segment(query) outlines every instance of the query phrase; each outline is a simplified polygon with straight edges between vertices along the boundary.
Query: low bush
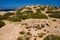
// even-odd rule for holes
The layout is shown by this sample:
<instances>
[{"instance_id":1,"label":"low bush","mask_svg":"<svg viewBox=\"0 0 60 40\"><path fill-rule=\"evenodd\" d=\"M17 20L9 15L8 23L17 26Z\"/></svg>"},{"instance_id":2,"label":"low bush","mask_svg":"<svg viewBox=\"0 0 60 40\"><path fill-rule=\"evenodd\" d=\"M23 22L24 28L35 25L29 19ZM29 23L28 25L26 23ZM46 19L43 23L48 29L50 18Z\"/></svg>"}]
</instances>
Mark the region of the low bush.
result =
<instances>
[{"instance_id":1,"label":"low bush","mask_svg":"<svg viewBox=\"0 0 60 40\"><path fill-rule=\"evenodd\" d=\"M46 13L52 13L52 14L56 13L60 13L60 11L46 11Z\"/></svg>"},{"instance_id":2,"label":"low bush","mask_svg":"<svg viewBox=\"0 0 60 40\"><path fill-rule=\"evenodd\" d=\"M41 34L38 34L41 39L44 35L43 33L39 33Z\"/></svg>"},{"instance_id":3,"label":"low bush","mask_svg":"<svg viewBox=\"0 0 60 40\"><path fill-rule=\"evenodd\" d=\"M21 32L18 33L20 34L25 34L25 31L21 31Z\"/></svg>"},{"instance_id":4,"label":"low bush","mask_svg":"<svg viewBox=\"0 0 60 40\"><path fill-rule=\"evenodd\" d=\"M33 8L38 8L34 6Z\"/></svg>"},{"instance_id":5,"label":"low bush","mask_svg":"<svg viewBox=\"0 0 60 40\"><path fill-rule=\"evenodd\" d=\"M28 35L33 35L29 32L25 33Z\"/></svg>"},{"instance_id":6,"label":"low bush","mask_svg":"<svg viewBox=\"0 0 60 40\"><path fill-rule=\"evenodd\" d=\"M46 13L53 13L53 11L46 11Z\"/></svg>"},{"instance_id":7,"label":"low bush","mask_svg":"<svg viewBox=\"0 0 60 40\"><path fill-rule=\"evenodd\" d=\"M26 7L23 7L16 10L16 15L21 15L22 14L21 11Z\"/></svg>"},{"instance_id":8,"label":"low bush","mask_svg":"<svg viewBox=\"0 0 60 40\"><path fill-rule=\"evenodd\" d=\"M31 18L36 19L47 19L49 18L45 15L41 13L42 14L34 13L32 15L31 13Z\"/></svg>"},{"instance_id":9,"label":"low bush","mask_svg":"<svg viewBox=\"0 0 60 40\"><path fill-rule=\"evenodd\" d=\"M1 20L6 20L11 16L16 14L14 13L7 13L1 16Z\"/></svg>"},{"instance_id":10,"label":"low bush","mask_svg":"<svg viewBox=\"0 0 60 40\"><path fill-rule=\"evenodd\" d=\"M20 37L20 36L16 39L19 40L23 40L23 37Z\"/></svg>"},{"instance_id":11,"label":"low bush","mask_svg":"<svg viewBox=\"0 0 60 40\"><path fill-rule=\"evenodd\" d=\"M35 37L34 40L37 40Z\"/></svg>"},{"instance_id":12,"label":"low bush","mask_svg":"<svg viewBox=\"0 0 60 40\"><path fill-rule=\"evenodd\" d=\"M60 36L48 35L48 36L43 39L45 40L60 40Z\"/></svg>"},{"instance_id":13,"label":"low bush","mask_svg":"<svg viewBox=\"0 0 60 40\"><path fill-rule=\"evenodd\" d=\"M7 16L15 15L15 13L7 12L9 13L3 14Z\"/></svg>"},{"instance_id":14,"label":"low bush","mask_svg":"<svg viewBox=\"0 0 60 40\"><path fill-rule=\"evenodd\" d=\"M41 27L44 28L46 26L43 24L41 24Z\"/></svg>"},{"instance_id":15,"label":"low bush","mask_svg":"<svg viewBox=\"0 0 60 40\"><path fill-rule=\"evenodd\" d=\"M50 26L47 22L46 25L46 26Z\"/></svg>"},{"instance_id":16,"label":"low bush","mask_svg":"<svg viewBox=\"0 0 60 40\"><path fill-rule=\"evenodd\" d=\"M41 13L40 9L36 9L36 13Z\"/></svg>"},{"instance_id":17,"label":"low bush","mask_svg":"<svg viewBox=\"0 0 60 40\"><path fill-rule=\"evenodd\" d=\"M6 24L4 22L0 20L0 28L4 26Z\"/></svg>"},{"instance_id":18,"label":"low bush","mask_svg":"<svg viewBox=\"0 0 60 40\"><path fill-rule=\"evenodd\" d=\"M48 16L52 18L56 18L60 19L60 13L52 13L48 15Z\"/></svg>"},{"instance_id":19,"label":"low bush","mask_svg":"<svg viewBox=\"0 0 60 40\"><path fill-rule=\"evenodd\" d=\"M41 11L45 11L45 8L43 7L40 8Z\"/></svg>"},{"instance_id":20,"label":"low bush","mask_svg":"<svg viewBox=\"0 0 60 40\"><path fill-rule=\"evenodd\" d=\"M49 8L46 10L53 10L53 8Z\"/></svg>"},{"instance_id":21,"label":"low bush","mask_svg":"<svg viewBox=\"0 0 60 40\"><path fill-rule=\"evenodd\" d=\"M30 38L28 37L26 37L25 40L30 40Z\"/></svg>"},{"instance_id":22,"label":"low bush","mask_svg":"<svg viewBox=\"0 0 60 40\"><path fill-rule=\"evenodd\" d=\"M34 12L29 10L28 11L24 11L23 14L32 14Z\"/></svg>"},{"instance_id":23,"label":"low bush","mask_svg":"<svg viewBox=\"0 0 60 40\"><path fill-rule=\"evenodd\" d=\"M8 19L9 20L13 22L21 22L21 19L20 18L16 16L13 16Z\"/></svg>"},{"instance_id":24,"label":"low bush","mask_svg":"<svg viewBox=\"0 0 60 40\"><path fill-rule=\"evenodd\" d=\"M32 13L34 12L30 10L26 11L25 10L22 14L21 11L25 8L20 8L22 9L17 9L16 14L18 17L25 20L26 19L32 18L35 19L48 19L48 17L46 15L42 14L40 10L45 10L45 8L43 8L37 9L37 13ZM28 9L29 9L29 8L28 7Z\"/></svg>"},{"instance_id":25,"label":"low bush","mask_svg":"<svg viewBox=\"0 0 60 40\"><path fill-rule=\"evenodd\" d=\"M55 21L54 22L58 20L54 19L51 21Z\"/></svg>"},{"instance_id":26,"label":"low bush","mask_svg":"<svg viewBox=\"0 0 60 40\"><path fill-rule=\"evenodd\" d=\"M2 16L0 14L0 20L2 20Z\"/></svg>"},{"instance_id":27,"label":"low bush","mask_svg":"<svg viewBox=\"0 0 60 40\"><path fill-rule=\"evenodd\" d=\"M42 14L36 13L31 13L33 14L23 15L17 16L20 18L24 20L27 19L31 18L34 19L47 19L49 18L45 15L41 13Z\"/></svg>"},{"instance_id":28,"label":"low bush","mask_svg":"<svg viewBox=\"0 0 60 40\"><path fill-rule=\"evenodd\" d=\"M28 7L25 9L31 10L33 9Z\"/></svg>"}]
</instances>

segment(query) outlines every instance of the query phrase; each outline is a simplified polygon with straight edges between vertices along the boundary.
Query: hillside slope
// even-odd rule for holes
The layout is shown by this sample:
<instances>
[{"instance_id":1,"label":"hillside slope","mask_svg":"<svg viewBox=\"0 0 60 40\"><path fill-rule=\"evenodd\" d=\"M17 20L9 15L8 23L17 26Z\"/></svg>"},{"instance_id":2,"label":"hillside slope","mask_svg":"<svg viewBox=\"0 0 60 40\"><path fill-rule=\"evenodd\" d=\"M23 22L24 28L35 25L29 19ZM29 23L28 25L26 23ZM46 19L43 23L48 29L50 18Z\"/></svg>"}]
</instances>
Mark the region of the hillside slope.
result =
<instances>
[{"instance_id":1,"label":"hillside slope","mask_svg":"<svg viewBox=\"0 0 60 40\"><path fill-rule=\"evenodd\" d=\"M54 6L31 5L31 6L25 6L25 7L19 8L16 10L16 13L13 12L9 12L2 15L0 15L0 20L3 21L6 24L0 28L0 40L44 40L45 37L47 37L48 35L55 35L55 36L60 36L60 8ZM54 38L51 38L51 39L54 39ZM48 40L49 38L47 39ZM60 39L57 39L60 40ZM60 37L59 38L60 38Z\"/></svg>"}]
</instances>

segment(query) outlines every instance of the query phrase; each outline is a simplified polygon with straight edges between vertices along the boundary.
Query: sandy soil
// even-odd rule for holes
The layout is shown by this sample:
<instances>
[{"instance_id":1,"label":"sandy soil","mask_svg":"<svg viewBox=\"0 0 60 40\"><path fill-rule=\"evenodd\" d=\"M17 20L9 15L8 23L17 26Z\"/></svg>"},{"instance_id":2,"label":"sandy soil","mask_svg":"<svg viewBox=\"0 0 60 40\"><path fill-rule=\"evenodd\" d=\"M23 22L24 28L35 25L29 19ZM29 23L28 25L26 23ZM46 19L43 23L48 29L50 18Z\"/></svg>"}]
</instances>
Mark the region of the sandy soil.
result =
<instances>
[{"instance_id":1,"label":"sandy soil","mask_svg":"<svg viewBox=\"0 0 60 40\"><path fill-rule=\"evenodd\" d=\"M0 11L0 15L5 15L3 14L8 13L3 11L1 13Z\"/></svg>"},{"instance_id":2,"label":"sandy soil","mask_svg":"<svg viewBox=\"0 0 60 40\"><path fill-rule=\"evenodd\" d=\"M5 20L2 21L4 21L6 25L1 28L0 29L0 40L17 40L17 38L20 34L18 33L21 31L29 32L28 31L25 27L27 26L21 24L27 23L29 27L30 26L34 26L32 25L36 26L38 23L39 25L44 24L45 26L45 27L39 30L35 31L35 29L31 28L30 31L31 29L30 34L31 32L32 36L31 40L33 40L34 38L34 36L38 36L38 33L43 33L47 34L45 35L41 38L37 37L36 39L39 40L43 40L43 37L44 39L47 35L51 34L58 35L60 35L60 19L56 19L58 20L54 22L53 21L52 22L53 18L48 18L50 19L28 19L21 21L23 22L18 22L16 23ZM2 15L8 12L0 12L0 15ZM48 16L45 12L46 11L48 10L46 10L44 11L42 11L42 13ZM36 10L32 8L32 11L36 12ZM49 25L48 27L46 24L47 22ZM26 9L25 9L21 12L26 11ZM44 31L45 29L47 31L45 32ZM48 30L49 32L48 34L47 32ZM14 11L9 11L12 12ZM14 13L16 13L15 11ZM56 27L56 28L55 29L55 27Z\"/></svg>"},{"instance_id":3,"label":"sandy soil","mask_svg":"<svg viewBox=\"0 0 60 40\"><path fill-rule=\"evenodd\" d=\"M16 40L19 35L19 32L24 30L25 32L28 32L28 30L25 27L24 25L20 25L24 23L28 23L28 25L32 25L32 26L35 25L36 26L37 24L40 24L41 25L41 24L47 25L45 23L49 23L51 26L45 26L45 28L35 31L35 29L32 28L30 29L31 31L30 32L31 32L32 36L31 40L33 40L34 39L34 34L36 36L38 35L38 33L46 33L46 35L44 35L44 37L41 38L37 37L37 40L43 40L43 38L45 38L47 35L49 35L49 34L54 34L57 35L57 34L60 35L60 27L59 28L54 28L54 26L53 23L51 22L51 24L48 22L49 20L48 19L28 19L21 22L21 23L13 23L12 22L8 24L6 24L5 26L0 29L0 40ZM44 32L44 29L45 29L50 32L49 33L46 32ZM55 26L58 26L58 23L55 24L54 22ZM60 26L60 23L59 26ZM47 21L46 21L47 20ZM52 24L52 25L51 24Z\"/></svg>"}]
</instances>

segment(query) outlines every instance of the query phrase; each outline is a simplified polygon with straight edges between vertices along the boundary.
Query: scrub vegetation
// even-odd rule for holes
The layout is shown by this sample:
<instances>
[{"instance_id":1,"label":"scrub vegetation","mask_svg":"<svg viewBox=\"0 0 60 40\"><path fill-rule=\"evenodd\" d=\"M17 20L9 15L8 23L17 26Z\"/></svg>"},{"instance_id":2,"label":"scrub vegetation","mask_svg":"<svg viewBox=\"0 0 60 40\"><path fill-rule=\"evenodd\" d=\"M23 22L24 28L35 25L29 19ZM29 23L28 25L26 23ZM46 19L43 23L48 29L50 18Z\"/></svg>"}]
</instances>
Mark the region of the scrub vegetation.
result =
<instances>
[{"instance_id":1,"label":"scrub vegetation","mask_svg":"<svg viewBox=\"0 0 60 40\"><path fill-rule=\"evenodd\" d=\"M45 40L60 40L60 36L48 35L48 36L43 39Z\"/></svg>"}]
</instances>

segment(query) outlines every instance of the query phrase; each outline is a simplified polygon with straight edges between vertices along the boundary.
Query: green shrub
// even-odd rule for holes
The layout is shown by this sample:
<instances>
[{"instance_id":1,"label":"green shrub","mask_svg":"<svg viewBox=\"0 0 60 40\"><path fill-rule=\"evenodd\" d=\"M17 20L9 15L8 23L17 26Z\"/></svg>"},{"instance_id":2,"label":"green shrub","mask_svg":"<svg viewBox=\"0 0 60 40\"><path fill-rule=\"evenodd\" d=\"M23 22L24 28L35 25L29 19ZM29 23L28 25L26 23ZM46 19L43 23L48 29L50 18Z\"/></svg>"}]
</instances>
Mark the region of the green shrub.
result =
<instances>
[{"instance_id":1,"label":"green shrub","mask_svg":"<svg viewBox=\"0 0 60 40\"><path fill-rule=\"evenodd\" d=\"M60 40L60 36L48 35L48 36L43 39L45 40Z\"/></svg>"},{"instance_id":2,"label":"green shrub","mask_svg":"<svg viewBox=\"0 0 60 40\"><path fill-rule=\"evenodd\" d=\"M2 20L2 16L0 14L0 20Z\"/></svg>"},{"instance_id":3,"label":"green shrub","mask_svg":"<svg viewBox=\"0 0 60 40\"><path fill-rule=\"evenodd\" d=\"M25 9L31 10L33 9L28 7Z\"/></svg>"},{"instance_id":4,"label":"green shrub","mask_svg":"<svg viewBox=\"0 0 60 40\"><path fill-rule=\"evenodd\" d=\"M28 26L28 23L23 23L20 25L24 25Z\"/></svg>"},{"instance_id":5,"label":"green shrub","mask_svg":"<svg viewBox=\"0 0 60 40\"><path fill-rule=\"evenodd\" d=\"M54 21L58 21L55 19L53 20L52 21L56 22Z\"/></svg>"},{"instance_id":6,"label":"green shrub","mask_svg":"<svg viewBox=\"0 0 60 40\"><path fill-rule=\"evenodd\" d=\"M37 40L35 37L34 40Z\"/></svg>"},{"instance_id":7,"label":"green shrub","mask_svg":"<svg viewBox=\"0 0 60 40\"><path fill-rule=\"evenodd\" d=\"M23 30L21 33L20 31L20 34L24 34L25 35L21 35L16 39L19 40L30 40L31 36L31 35L28 31L26 34Z\"/></svg>"},{"instance_id":8,"label":"green shrub","mask_svg":"<svg viewBox=\"0 0 60 40\"><path fill-rule=\"evenodd\" d=\"M48 16L52 18L56 18L60 19L60 13L52 13L48 15Z\"/></svg>"},{"instance_id":9,"label":"green shrub","mask_svg":"<svg viewBox=\"0 0 60 40\"><path fill-rule=\"evenodd\" d=\"M32 27L28 27L27 25L26 29L30 29Z\"/></svg>"},{"instance_id":10,"label":"green shrub","mask_svg":"<svg viewBox=\"0 0 60 40\"><path fill-rule=\"evenodd\" d=\"M38 8L34 6L33 8Z\"/></svg>"},{"instance_id":11,"label":"green shrub","mask_svg":"<svg viewBox=\"0 0 60 40\"><path fill-rule=\"evenodd\" d=\"M43 7L40 8L41 11L45 11L45 8Z\"/></svg>"},{"instance_id":12,"label":"green shrub","mask_svg":"<svg viewBox=\"0 0 60 40\"><path fill-rule=\"evenodd\" d=\"M59 13L60 15L60 11L55 11L52 13Z\"/></svg>"},{"instance_id":13,"label":"green shrub","mask_svg":"<svg viewBox=\"0 0 60 40\"><path fill-rule=\"evenodd\" d=\"M49 33L49 31L46 32Z\"/></svg>"},{"instance_id":14,"label":"green shrub","mask_svg":"<svg viewBox=\"0 0 60 40\"><path fill-rule=\"evenodd\" d=\"M46 25L46 26L50 26L47 22Z\"/></svg>"},{"instance_id":15,"label":"green shrub","mask_svg":"<svg viewBox=\"0 0 60 40\"><path fill-rule=\"evenodd\" d=\"M33 14L23 15L19 16L20 18L25 20L26 19L32 18L35 19L47 19L49 18L45 15L41 13L42 14L36 13L31 13Z\"/></svg>"},{"instance_id":16,"label":"green shrub","mask_svg":"<svg viewBox=\"0 0 60 40\"><path fill-rule=\"evenodd\" d=\"M41 39L44 35L43 33L39 33L41 34L38 34Z\"/></svg>"},{"instance_id":17,"label":"green shrub","mask_svg":"<svg viewBox=\"0 0 60 40\"><path fill-rule=\"evenodd\" d=\"M60 13L60 11L46 11L46 13L54 14L55 13Z\"/></svg>"},{"instance_id":18,"label":"green shrub","mask_svg":"<svg viewBox=\"0 0 60 40\"><path fill-rule=\"evenodd\" d=\"M23 40L23 37L20 37L20 36L16 39L19 40Z\"/></svg>"},{"instance_id":19,"label":"green shrub","mask_svg":"<svg viewBox=\"0 0 60 40\"><path fill-rule=\"evenodd\" d=\"M3 14L7 16L15 15L15 13L7 12L9 13Z\"/></svg>"},{"instance_id":20,"label":"green shrub","mask_svg":"<svg viewBox=\"0 0 60 40\"><path fill-rule=\"evenodd\" d=\"M21 19L20 18L16 16L13 16L8 19L9 20L13 22L21 22Z\"/></svg>"},{"instance_id":21,"label":"green shrub","mask_svg":"<svg viewBox=\"0 0 60 40\"><path fill-rule=\"evenodd\" d=\"M28 19L32 17L30 15L34 12L30 11L25 11L22 13L17 13L18 15L17 16L22 19L24 19L22 20ZM28 15L25 15L26 14Z\"/></svg>"},{"instance_id":22,"label":"green shrub","mask_svg":"<svg viewBox=\"0 0 60 40\"><path fill-rule=\"evenodd\" d=\"M26 20L24 19L28 19L28 17L26 15L22 15L21 17L20 15L21 19Z\"/></svg>"},{"instance_id":23,"label":"green shrub","mask_svg":"<svg viewBox=\"0 0 60 40\"><path fill-rule=\"evenodd\" d=\"M53 6L54 7L54 11L55 10L59 9L59 7Z\"/></svg>"},{"instance_id":24,"label":"green shrub","mask_svg":"<svg viewBox=\"0 0 60 40\"><path fill-rule=\"evenodd\" d=\"M44 29L44 32L46 32L46 29Z\"/></svg>"},{"instance_id":25,"label":"green shrub","mask_svg":"<svg viewBox=\"0 0 60 40\"><path fill-rule=\"evenodd\" d=\"M14 13L7 13L1 16L1 20L6 20L11 16L16 14Z\"/></svg>"},{"instance_id":26,"label":"green shrub","mask_svg":"<svg viewBox=\"0 0 60 40\"><path fill-rule=\"evenodd\" d=\"M44 28L46 26L43 24L41 24L41 27Z\"/></svg>"},{"instance_id":27,"label":"green shrub","mask_svg":"<svg viewBox=\"0 0 60 40\"><path fill-rule=\"evenodd\" d=\"M37 13L32 13L34 12L30 10L26 11L25 10L22 14L21 11L25 8L20 8L22 9L17 9L16 16L20 17L19 18L24 20L27 19L31 18L36 19L48 19L48 17L46 15L42 14L40 10L43 10L45 8L37 9ZM28 9L29 9L29 8L28 7ZM40 13L40 14L39 15L39 13Z\"/></svg>"},{"instance_id":28,"label":"green shrub","mask_svg":"<svg viewBox=\"0 0 60 40\"><path fill-rule=\"evenodd\" d=\"M33 25L33 28L39 28L41 26L39 24L36 26Z\"/></svg>"},{"instance_id":29,"label":"green shrub","mask_svg":"<svg viewBox=\"0 0 60 40\"><path fill-rule=\"evenodd\" d=\"M52 18L59 18L60 20L60 11L49 11L45 12L50 14L48 16Z\"/></svg>"},{"instance_id":30,"label":"green shrub","mask_svg":"<svg viewBox=\"0 0 60 40\"><path fill-rule=\"evenodd\" d=\"M22 32L18 32L21 34L25 34L25 31L20 31Z\"/></svg>"},{"instance_id":31,"label":"green shrub","mask_svg":"<svg viewBox=\"0 0 60 40\"><path fill-rule=\"evenodd\" d=\"M26 37L25 40L30 40L30 38L28 37Z\"/></svg>"},{"instance_id":32,"label":"green shrub","mask_svg":"<svg viewBox=\"0 0 60 40\"><path fill-rule=\"evenodd\" d=\"M49 8L46 10L53 10L53 8Z\"/></svg>"},{"instance_id":33,"label":"green shrub","mask_svg":"<svg viewBox=\"0 0 60 40\"><path fill-rule=\"evenodd\" d=\"M37 12L35 13L41 13L40 9L36 9Z\"/></svg>"},{"instance_id":34,"label":"green shrub","mask_svg":"<svg viewBox=\"0 0 60 40\"><path fill-rule=\"evenodd\" d=\"M29 32L25 33L28 35L33 35Z\"/></svg>"},{"instance_id":35,"label":"green shrub","mask_svg":"<svg viewBox=\"0 0 60 40\"><path fill-rule=\"evenodd\" d=\"M32 14L34 12L32 11L24 11L23 14Z\"/></svg>"},{"instance_id":36,"label":"green shrub","mask_svg":"<svg viewBox=\"0 0 60 40\"><path fill-rule=\"evenodd\" d=\"M31 18L36 19L47 19L49 18L45 15L41 13L42 14L34 13L32 15L31 13Z\"/></svg>"},{"instance_id":37,"label":"green shrub","mask_svg":"<svg viewBox=\"0 0 60 40\"><path fill-rule=\"evenodd\" d=\"M33 28L35 28L39 30L40 29L41 29L40 25L38 24L37 26L33 26Z\"/></svg>"},{"instance_id":38,"label":"green shrub","mask_svg":"<svg viewBox=\"0 0 60 40\"><path fill-rule=\"evenodd\" d=\"M53 13L53 11L46 11L46 13Z\"/></svg>"},{"instance_id":39,"label":"green shrub","mask_svg":"<svg viewBox=\"0 0 60 40\"><path fill-rule=\"evenodd\" d=\"M16 10L16 15L21 15L22 14L21 11L26 7L23 7Z\"/></svg>"},{"instance_id":40,"label":"green shrub","mask_svg":"<svg viewBox=\"0 0 60 40\"><path fill-rule=\"evenodd\" d=\"M24 19L23 20L31 18L31 16L29 15L22 15L18 18Z\"/></svg>"},{"instance_id":41,"label":"green shrub","mask_svg":"<svg viewBox=\"0 0 60 40\"><path fill-rule=\"evenodd\" d=\"M49 6L47 10L57 10L58 8L59 7L53 6Z\"/></svg>"},{"instance_id":42,"label":"green shrub","mask_svg":"<svg viewBox=\"0 0 60 40\"><path fill-rule=\"evenodd\" d=\"M4 26L6 24L4 22L0 20L0 28Z\"/></svg>"}]
</instances>

